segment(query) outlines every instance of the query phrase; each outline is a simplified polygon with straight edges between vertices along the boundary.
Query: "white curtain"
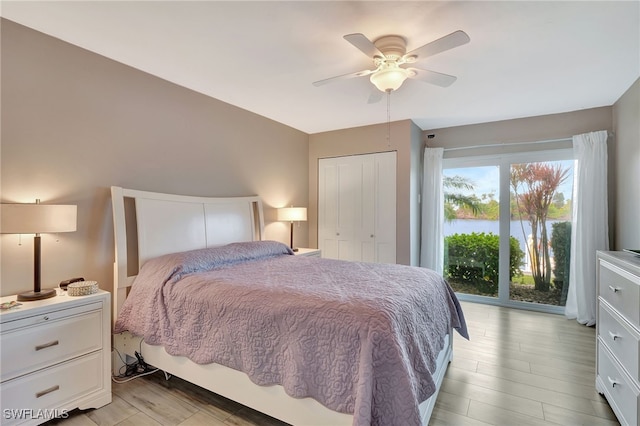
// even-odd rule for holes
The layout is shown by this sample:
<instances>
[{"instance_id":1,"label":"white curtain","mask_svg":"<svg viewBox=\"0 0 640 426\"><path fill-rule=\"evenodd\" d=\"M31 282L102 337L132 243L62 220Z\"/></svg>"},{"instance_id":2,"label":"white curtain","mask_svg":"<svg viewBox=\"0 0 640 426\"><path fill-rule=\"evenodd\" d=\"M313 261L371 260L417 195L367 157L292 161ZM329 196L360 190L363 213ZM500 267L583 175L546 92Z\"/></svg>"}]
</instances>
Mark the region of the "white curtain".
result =
<instances>
[{"instance_id":1,"label":"white curtain","mask_svg":"<svg viewBox=\"0 0 640 426\"><path fill-rule=\"evenodd\" d=\"M575 319L580 323L590 326L595 325L597 304L596 271L597 265L596 250L609 250L607 186L607 131L600 131L573 136L573 147L577 162L577 169L574 173L573 220L571 237L570 280L565 312L566 318Z\"/></svg>"},{"instance_id":2,"label":"white curtain","mask_svg":"<svg viewBox=\"0 0 640 426\"><path fill-rule=\"evenodd\" d=\"M444 244L444 195L442 181L442 163L444 148L425 148L423 167L423 182L421 202L422 208L421 251L420 266L432 269L441 274L443 273Z\"/></svg>"}]
</instances>

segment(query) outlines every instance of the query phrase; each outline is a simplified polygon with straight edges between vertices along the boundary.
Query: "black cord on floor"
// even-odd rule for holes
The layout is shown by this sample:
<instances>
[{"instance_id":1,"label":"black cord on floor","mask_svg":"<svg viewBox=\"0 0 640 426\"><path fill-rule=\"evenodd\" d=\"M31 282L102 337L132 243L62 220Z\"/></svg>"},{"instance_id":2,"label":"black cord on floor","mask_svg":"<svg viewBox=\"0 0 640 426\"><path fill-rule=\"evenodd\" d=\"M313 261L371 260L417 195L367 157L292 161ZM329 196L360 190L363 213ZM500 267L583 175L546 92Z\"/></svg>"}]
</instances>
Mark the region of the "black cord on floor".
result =
<instances>
[{"instance_id":1,"label":"black cord on floor","mask_svg":"<svg viewBox=\"0 0 640 426\"><path fill-rule=\"evenodd\" d=\"M148 365L144 360L141 354L137 351L134 352L137 360L133 363L127 364L118 350L114 348L120 358L124 364L120 371L119 376L112 376L112 380L116 383L124 383L139 377L145 376L154 373L159 370ZM123 368L125 371L121 372Z\"/></svg>"}]
</instances>

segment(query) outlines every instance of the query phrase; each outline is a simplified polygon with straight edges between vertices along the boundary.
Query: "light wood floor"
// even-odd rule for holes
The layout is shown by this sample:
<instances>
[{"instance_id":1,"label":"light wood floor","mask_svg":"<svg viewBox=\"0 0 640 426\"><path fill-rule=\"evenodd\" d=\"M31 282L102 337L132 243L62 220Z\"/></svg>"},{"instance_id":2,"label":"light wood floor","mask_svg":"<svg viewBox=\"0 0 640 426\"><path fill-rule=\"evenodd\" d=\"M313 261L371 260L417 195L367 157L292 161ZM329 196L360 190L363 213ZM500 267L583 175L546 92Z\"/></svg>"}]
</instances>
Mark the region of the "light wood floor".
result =
<instances>
[{"instance_id":1,"label":"light wood floor","mask_svg":"<svg viewBox=\"0 0 640 426\"><path fill-rule=\"evenodd\" d=\"M595 330L578 324L561 316L463 302L471 338L468 342L456 334L454 342L454 358L447 371L430 424L434 425L619 425L605 399L595 391ZM113 384L113 402L99 410L75 411L68 419L51 421L50 424L79 425L117 425L121 426L168 425L192 426L199 425L282 425L282 423L174 377L166 382L162 373L157 374L122 384Z\"/></svg>"}]
</instances>

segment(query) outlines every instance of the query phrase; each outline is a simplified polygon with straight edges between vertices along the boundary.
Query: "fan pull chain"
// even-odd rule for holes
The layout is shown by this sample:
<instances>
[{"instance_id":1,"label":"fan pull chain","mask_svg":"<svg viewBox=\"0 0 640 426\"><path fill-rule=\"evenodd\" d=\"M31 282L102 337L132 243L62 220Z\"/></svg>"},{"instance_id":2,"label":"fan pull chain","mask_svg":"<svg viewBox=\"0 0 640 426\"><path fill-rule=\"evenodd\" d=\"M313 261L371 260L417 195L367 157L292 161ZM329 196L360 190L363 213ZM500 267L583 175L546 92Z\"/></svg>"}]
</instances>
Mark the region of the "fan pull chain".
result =
<instances>
[{"instance_id":1,"label":"fan pull chain","mask_svg":"<svg viewBox=\"0 0 640 426\"><path fill-rule=\"evenodd\" d=\"M387 96L387 145L389 150L391 147L390 139L391 125L390 106L390 102L391 90L386 90Z\"/></svg>"}]
</instances>

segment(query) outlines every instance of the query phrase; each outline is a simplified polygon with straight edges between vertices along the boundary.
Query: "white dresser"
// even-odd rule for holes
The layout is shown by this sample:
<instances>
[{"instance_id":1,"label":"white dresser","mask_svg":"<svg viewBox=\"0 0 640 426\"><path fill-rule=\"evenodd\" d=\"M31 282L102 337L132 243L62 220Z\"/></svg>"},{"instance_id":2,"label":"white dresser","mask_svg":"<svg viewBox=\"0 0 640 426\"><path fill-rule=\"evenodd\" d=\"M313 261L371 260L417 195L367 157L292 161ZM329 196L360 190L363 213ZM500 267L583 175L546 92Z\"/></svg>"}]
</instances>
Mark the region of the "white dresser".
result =
<instances>
[{"instance_id":1,"label":"white dresser","mask_svg":"<svg viewBox=\"0 0 640 426\"><path fill-rule=\"evenodd\" d=\"M21 306L0 312L0 377L0 395L2 411L1 425L32 425L42 423L56 416L65 417L68 411L76 409L98 408L111 402L110 325L110 296L108 292L101 291L97 294L76 297L64 295L38 301L23 302ZM12 296L0 298L3 303L16 299Z\"/></svg>"},{"instance_id":2,"label":"white dresser","mask_svg":"<svg viewBox=\"0 0 640 426\"><path fill-rule=\"evenodd\" d=\"M640 420L640 291L640 257L624 252L598 252L598 270L597 357L597 366L596 387L606 398L622 425L637 425Z\"/></svg>"}]
</instances>

